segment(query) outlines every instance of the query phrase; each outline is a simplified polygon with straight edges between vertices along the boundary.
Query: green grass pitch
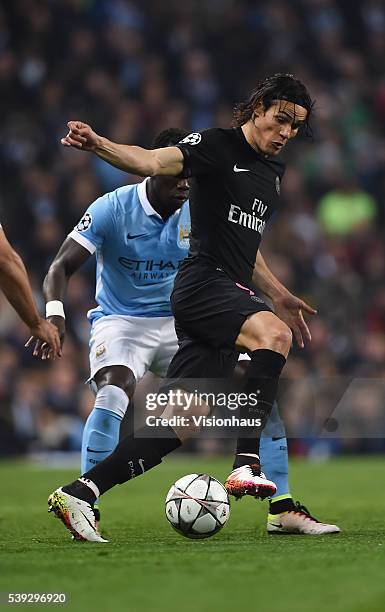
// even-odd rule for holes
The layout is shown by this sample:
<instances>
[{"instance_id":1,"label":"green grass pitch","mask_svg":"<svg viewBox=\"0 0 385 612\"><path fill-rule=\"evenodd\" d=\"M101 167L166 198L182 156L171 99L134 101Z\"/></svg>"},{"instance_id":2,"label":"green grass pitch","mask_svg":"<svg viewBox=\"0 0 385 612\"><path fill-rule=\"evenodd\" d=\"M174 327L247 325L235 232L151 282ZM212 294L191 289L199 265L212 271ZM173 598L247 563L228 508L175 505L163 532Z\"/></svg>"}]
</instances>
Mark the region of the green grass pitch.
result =
<instances>
[{"instance_id":1,"label":"green grass pitch","mask_svg":"<svg viewBox=\"0 0 385 612\"><path fill-rule=\"evenodd\" d=\"M74 478L75 470L49 470L18 463L0 463L1 500L0 509L0 592L67 592L70 601L63 609L80 611L197 612L257 611L262 612L382 612L385 608L385 490L384 486L385 458L360 459L347 458L319 464L301 460L291 462L291 478L293 493L319 517L339 524L344 531L340 535L317 537L293 536L268 536L265 531L267 504L249 498L232 503L230 521L220 533L206 541L189 541L174 532L164 518L164 498L169 486L180 476L194 472L208 472L222 481L228 473L230 460L192 457L179 456L167 460L158 468L133 482L117 487L103 498L104 533L112 542L108 544L74 543L60 522L47 513L46 499L50 491ZM48 609L55 606L31 605L18 608Z\"/></svg>"}]
</instances>

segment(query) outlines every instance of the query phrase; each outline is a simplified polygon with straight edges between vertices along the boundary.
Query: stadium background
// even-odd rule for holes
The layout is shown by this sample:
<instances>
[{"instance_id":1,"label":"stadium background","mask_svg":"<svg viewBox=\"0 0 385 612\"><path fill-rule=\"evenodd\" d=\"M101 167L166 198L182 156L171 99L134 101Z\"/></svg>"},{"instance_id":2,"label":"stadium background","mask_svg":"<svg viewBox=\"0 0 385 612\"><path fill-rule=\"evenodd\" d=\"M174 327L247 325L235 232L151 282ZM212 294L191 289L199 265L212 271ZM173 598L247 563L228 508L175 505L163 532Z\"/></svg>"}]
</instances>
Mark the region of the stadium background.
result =
<instances>
[{"instance_id":1,"label":"stadium background","mask_svg":"<svg viewBox=\"0 0 385 612\"><path fill-rule=\"evenodd\" d=\"M168 1L154 0L146 2L66 0L46 1L23 0L0 8L0 128L1 220L8 236L26 262L40 310L45 310L40 284L57 249L89 203L101 193L136 180L88 154L63 149L59 144L69 119L78 118L90 123L96 130L117 141L150 146L154 134L168 126L180 126L195 131L211 126L229 126L233 104L246 96L260 78L277 71L292 71L308 85L317 103L313 139L303 139L288 148L288 167L283 186L282 211L264 237L263 253L279 278L298 294L319 309L319 316L310 322L314 342L304 351L294 350L286 368L286 377L296 381L282 406L287 414L293 452L313 455L348 452L376 452L384 450L384 395L381 383L385 373L385 245L384 241L385 155L385 3L381 0L353 3L345 1L319 0L254 2L244 0ZM66 300L67 334L63 358L52 365L37 363L23 347L27 330L0 295L0 455L48 451L78 451L82 425L92 405L92 395L83 383L88 374L88 324L84 314L93 304L93 266L88 264L72 279ZM341 437L337 429L329 443L304 434L303 425L317 391L309 391L306 381L332 380L343 390L353 380L363 381L358 393L352 394L345 420L349 434ZM219 442L208 444L206 440L199 443L212 452L224 449Z\"/></svg>"}]
</instances>

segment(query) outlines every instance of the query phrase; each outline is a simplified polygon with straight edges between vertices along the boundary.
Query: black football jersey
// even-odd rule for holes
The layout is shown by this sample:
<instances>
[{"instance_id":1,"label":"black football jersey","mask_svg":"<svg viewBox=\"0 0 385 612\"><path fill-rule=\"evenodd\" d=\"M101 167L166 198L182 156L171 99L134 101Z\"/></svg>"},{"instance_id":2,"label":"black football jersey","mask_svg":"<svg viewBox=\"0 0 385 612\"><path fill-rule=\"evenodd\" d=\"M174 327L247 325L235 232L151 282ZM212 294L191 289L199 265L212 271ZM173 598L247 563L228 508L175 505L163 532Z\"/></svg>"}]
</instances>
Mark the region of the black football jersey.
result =
<instances>
[{"instance_id":1,"label":"black football jersey","mask_svg":"<svg viewBox=\"0 0 385 612\"><path fill-rule=\"evenodd\" d=\"M190 203L191 227L189 259L203 260L223 269L235 282L250 285L257 252L265 226L275 210L279 207L281 181L284 171L283 163L271 157L265 157L254 150L247 142L240 127L227 129L214 128L198 133L192 133L177 145L183 153L184 159L183 176L190 178Z\"/></svg>"}]
</instances>

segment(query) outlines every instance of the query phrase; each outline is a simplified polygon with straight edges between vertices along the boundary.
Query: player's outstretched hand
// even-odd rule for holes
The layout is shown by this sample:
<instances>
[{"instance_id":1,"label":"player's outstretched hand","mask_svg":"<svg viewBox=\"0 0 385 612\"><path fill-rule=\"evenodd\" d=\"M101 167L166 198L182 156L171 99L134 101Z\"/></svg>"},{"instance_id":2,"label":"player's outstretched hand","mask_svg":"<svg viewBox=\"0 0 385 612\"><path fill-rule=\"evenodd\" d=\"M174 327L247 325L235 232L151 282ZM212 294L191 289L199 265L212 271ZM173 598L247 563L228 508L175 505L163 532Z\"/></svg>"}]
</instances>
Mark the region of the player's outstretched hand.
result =
<instances>
[{"instance_id":1,"label":"player's outstretched hand","mask_svg":"<svg viewBox=\"0 0 385 612\"><path fill-rule=\"evenodd\" d=\"M289 292L288 292L274 300L274 310L276 315L289 326L292 331L297 343L300 348L304 348L305 341L310 342L311 340L311 336L309 328L304 319L303 313L314 315L318 312L302 300Z\"/></svg>"},{"instance_id":2,"label":"player's outstretched hand","mask_svg":"<svg viewBox=\"0 0 385 612\"><path fill-rule=\"evenodd\" d=\"M88 151L93 151L97 148L100 137L95 133L89 125L80 121L69 121L67 124L69 131L65 137L61 139L61 144L65 146L70 146Z\"/></svg>"},{"instance_id":3,"label":"player's outstretched hand","mask_svg":"<svg viewBox=\"0 0 385 612\"><path fill-rule=\"evenodd\" d=\"M34 343L33 355L39 357L44 360L47 359L54 359L61 356L61 348L59 335L57 327L50 322L42 318L41 318L37 326L30 328L31 336L25 345L26 347L30 347Z\"/></svg>"}]
</instances>

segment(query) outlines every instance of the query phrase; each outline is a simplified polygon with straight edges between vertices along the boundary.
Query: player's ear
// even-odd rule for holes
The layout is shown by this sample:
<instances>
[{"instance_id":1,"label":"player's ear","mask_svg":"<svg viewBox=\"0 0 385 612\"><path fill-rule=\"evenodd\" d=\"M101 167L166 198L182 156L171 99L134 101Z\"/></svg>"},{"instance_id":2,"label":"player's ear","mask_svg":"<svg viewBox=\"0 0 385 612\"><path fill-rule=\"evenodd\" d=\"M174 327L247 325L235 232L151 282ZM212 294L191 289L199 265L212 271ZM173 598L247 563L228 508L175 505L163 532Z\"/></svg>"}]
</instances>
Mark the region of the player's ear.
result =
<instances>
[{"instance_id":1,"label":"player's ear","mask_svg":"<svg viewBox=\"0 0 385 612\"><path fill-rule=\"evenodd\" d=\"M263 115L263 106L261 102L260 102L256 104L256 105L253 109L252 118L251 116L253 123L257 117L258 118L262 113Z\"/></svg>"}]
</instances>

